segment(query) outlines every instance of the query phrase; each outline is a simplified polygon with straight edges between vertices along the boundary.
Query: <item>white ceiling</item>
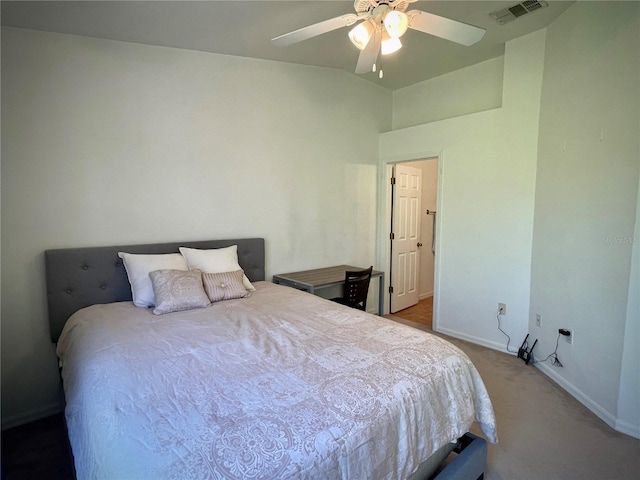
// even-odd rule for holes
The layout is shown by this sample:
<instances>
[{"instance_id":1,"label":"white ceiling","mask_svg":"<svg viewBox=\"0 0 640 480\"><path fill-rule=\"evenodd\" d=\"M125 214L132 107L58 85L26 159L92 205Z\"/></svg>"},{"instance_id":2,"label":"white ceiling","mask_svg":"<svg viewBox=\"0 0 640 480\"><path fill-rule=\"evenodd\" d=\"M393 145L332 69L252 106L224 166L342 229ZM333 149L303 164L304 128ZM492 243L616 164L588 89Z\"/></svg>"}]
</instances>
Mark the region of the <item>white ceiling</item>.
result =
<instances>
[{"instance_id":1,"label":"white ceiling","mask_svg":"<svg viewBox=\"0 0 640 480\"><path fill-rule=\"evenodd\" d=\"M359 53L347 38L348 26L288 47L276 47L270 43L271 38L323 20L354 12L352 0L256 1L216 1L56 1L30 2L22 1L2 1L1 19L2 25L132 42L342 69L353 74ZM489 17L490 12L514 5L519 1L450 1L419 1L410 5L408 10L418 9L485 28L488 32L478 44L466 47L422 33L410 30L403 37L403 49L384 58L384 78L380 80L375 72L362 75L365 79L390 89L397 89L502 55L506 41L545 27L571 5L572 1L548 1L550 7L533 12L502 26Z\"/></svg>"}]
</instances>

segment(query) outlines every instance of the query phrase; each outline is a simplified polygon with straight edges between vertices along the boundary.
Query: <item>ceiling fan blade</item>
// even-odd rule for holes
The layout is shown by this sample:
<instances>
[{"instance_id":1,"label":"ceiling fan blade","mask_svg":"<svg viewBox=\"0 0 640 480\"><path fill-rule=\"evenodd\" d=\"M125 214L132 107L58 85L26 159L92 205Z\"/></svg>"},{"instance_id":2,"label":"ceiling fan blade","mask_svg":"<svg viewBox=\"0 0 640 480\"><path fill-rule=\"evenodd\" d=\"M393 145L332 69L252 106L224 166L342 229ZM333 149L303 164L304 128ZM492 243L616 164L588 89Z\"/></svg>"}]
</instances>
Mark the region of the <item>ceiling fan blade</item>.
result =
<instances>
[{"instance_id":1,"label":"ceiling fan blade","mask_svg":"<svg viewBox=\"0 0 640 480\"><path fill-rule=\"evenodd\" d=\"M287 46L340 28L354 24L361 17L355 14L347 14L330 19L314 24L296 30L271 39L272 43L277 46Z\"/></svg>"},{"instance_id":2,"label":"ceiling fan blade","mask_svg":"<svg viewBox=\"0 0 640 480\"><path fill-rule=\"evenodd\" d=\"M457 21L433 14L418 10L413 10L406 13L409 18L409 28L439 37L448 40L467 46L473 45L482 39L486 31L485 29L475 26Z\"/></svg>"},{"instance_id":3,"label":"ceiling fan blade","mask_svg":"<svg viewBox=\"0 0 640 480\"><path fill-rule=\"evenodd\" d=\"M377 29L365 48L360 52L355 71L356 74L360 74L372 72L372 68L377 59L380 47L381 31Z\"/></svg>"}]
</instances>

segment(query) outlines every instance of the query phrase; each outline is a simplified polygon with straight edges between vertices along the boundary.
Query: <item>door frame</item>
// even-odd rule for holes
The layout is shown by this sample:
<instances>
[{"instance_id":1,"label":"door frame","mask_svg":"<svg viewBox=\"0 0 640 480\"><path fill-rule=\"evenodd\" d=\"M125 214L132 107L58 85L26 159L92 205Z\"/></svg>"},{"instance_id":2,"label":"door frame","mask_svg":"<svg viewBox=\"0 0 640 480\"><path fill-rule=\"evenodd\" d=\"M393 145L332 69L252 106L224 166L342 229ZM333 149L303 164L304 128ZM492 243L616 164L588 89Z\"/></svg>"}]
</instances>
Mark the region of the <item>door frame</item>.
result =
<instances>
[{"instance_id":1,"label":"door frame","mask_svg":"<svg viewBox=\"0 0 640 480\"><path fill-rule=\"evenodd\" d=\"M443 186L444 164L444 152L428 152L416 152L404 155L380 158L380 167L378 204L377 237L377 261L380 269L386 272L384 289L385 293L384 304L384 314L389 314L390 308L390 296L388 292L390 284L391 246L389 235L391 228L391 210L392 190L390 180L394 163L411 163L435 158L438 162L437 197L436 207L438 214L436 218L436 252L434 262L433 330L438 331L440 287L441 274L440 269L440 241L442 230L442 226L444 216L442 206L444 194Z\"/></svg>"}]
</instances>

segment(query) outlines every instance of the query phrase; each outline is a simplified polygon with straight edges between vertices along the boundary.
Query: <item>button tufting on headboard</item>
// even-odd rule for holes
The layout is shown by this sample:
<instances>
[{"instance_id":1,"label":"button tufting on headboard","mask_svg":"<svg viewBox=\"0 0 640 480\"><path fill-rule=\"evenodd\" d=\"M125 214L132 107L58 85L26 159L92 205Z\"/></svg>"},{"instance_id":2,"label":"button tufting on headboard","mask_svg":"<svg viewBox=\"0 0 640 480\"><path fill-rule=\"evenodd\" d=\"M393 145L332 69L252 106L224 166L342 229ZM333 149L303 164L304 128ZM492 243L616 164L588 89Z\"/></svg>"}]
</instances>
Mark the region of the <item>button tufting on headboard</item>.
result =
<instances>
[{"instance_id":1,"label":"button tufting on headboard","mask_svg":"<svg viewBox=\"0 0 640 480\"><path fill-rule=\"evenodd\" d=\"M139 245L59 249L45 251L45 260L51 341L56 342L67 319L78 309L95 304L125 301L131 301L131 289L123 263L116 253L120 251L143 254L177 253L179 246L202 249L224 248L233 245L238 245L238 260L250 281L265 281L264 257L265 259L264 238L249 238L247 239L215 240Z\"/></svg>"}]
</instances>

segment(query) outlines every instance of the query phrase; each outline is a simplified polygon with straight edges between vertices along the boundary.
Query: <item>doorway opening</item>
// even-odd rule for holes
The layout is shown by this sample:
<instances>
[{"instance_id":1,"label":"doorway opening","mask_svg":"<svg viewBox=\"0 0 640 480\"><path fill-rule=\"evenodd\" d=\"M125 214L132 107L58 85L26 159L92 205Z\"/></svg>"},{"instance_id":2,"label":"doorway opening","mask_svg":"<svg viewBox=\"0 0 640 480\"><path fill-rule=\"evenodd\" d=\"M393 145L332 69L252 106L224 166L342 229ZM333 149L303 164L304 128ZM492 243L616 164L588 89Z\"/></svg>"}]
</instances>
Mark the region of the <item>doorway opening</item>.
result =
<instances>
[{"instance_id":1,"label":"doorway opening","mask_svg":"<svg viewBox=\"0 0 640 480\"><path fill-rule=\"evenodd\" d=\"M433 328L434 315L435 279L438 188L438 157L433 157L420 160L391 164L391 171L395 179L391 184L391 210L390 259L389 263L390 275L390 287L389 297L390 313L401 318Z\"/></svg>"}]
</instances>

